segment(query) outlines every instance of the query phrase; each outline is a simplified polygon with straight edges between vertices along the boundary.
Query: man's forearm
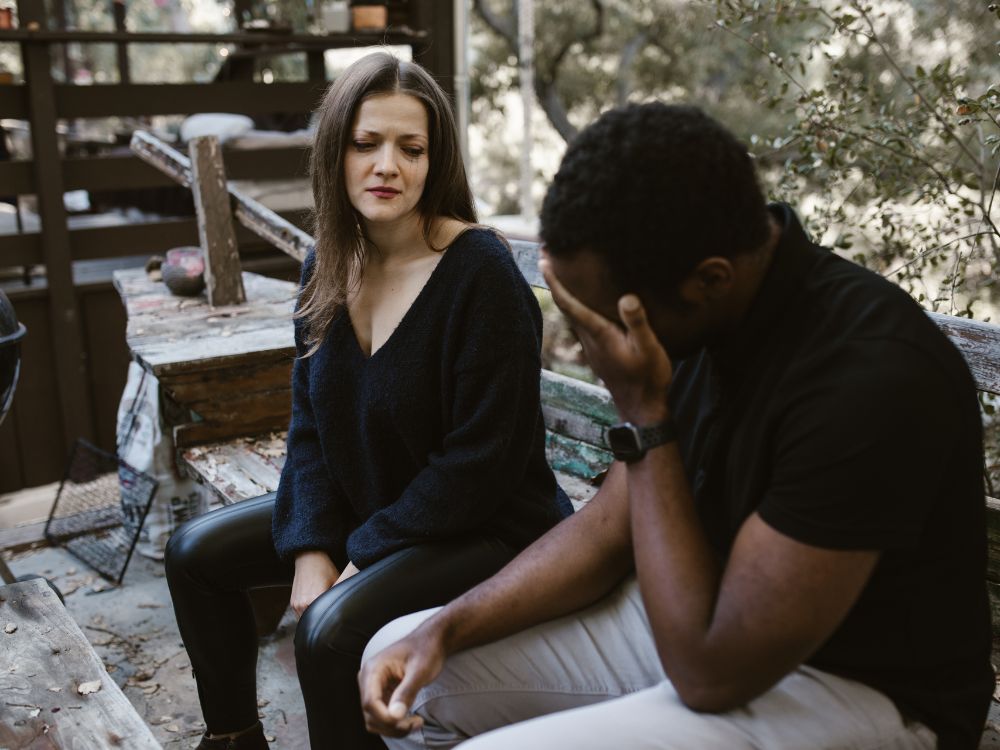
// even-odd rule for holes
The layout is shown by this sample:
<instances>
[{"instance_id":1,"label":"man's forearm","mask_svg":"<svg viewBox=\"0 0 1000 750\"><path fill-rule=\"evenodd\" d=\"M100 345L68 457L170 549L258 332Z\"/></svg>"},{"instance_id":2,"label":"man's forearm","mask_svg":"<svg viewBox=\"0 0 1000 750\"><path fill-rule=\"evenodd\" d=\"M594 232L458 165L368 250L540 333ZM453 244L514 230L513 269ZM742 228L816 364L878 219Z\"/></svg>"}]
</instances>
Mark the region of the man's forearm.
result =
<instances>
[{"instance_id":1,"label":"man's forearm","mask_svg":"<svg viewBox=\"0 0 1000 750\"><path fill-rule=\"evenodd\" d=\"M436 631L448 653L490 642L589 605L610 591L632 568L628 518L628 501L623 467L616 464L609 473L598 495L583 509L555 527L529 547L498 573L453 602L426 623L425 627Z\"/></svg>"}]
</instances>

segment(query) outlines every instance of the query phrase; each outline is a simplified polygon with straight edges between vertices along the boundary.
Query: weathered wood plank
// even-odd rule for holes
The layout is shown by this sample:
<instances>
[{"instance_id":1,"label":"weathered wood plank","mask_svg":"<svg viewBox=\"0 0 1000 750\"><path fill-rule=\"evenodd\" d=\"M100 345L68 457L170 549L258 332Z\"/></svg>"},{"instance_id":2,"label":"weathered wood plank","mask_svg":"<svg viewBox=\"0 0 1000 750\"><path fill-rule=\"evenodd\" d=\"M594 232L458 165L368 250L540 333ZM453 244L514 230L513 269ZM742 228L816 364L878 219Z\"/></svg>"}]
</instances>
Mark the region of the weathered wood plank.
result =
<instances>
[{"instance_id":1,"label":"weathered wood plank","mask_svg":"<svg viewBox=\"0 0 1000 750\"><path fill-rule=\"evenodd\" d=\"M160 748L149 729L112 679L79 628L49 586L40 579L0 587L0 620L5 626L0 635L0 693L3 709L0 713L0 746L15 748L60 748L78 750L106 750L125 748L132 750L154 750Z\"/></svg>"},{"instance_id":2,"label":"weathered wood plank","mask_svg":"<svg viewBox=\"0 0 1000 750\"><path fill-rule=\"evenodd\" d=\"M194 404L207 399L218 398L225 399L228 395L262 391L278 391L290 389L292 364L291 357L279 357L272 361L240 368L237 372L232 372L230 368L176 374L169 377L168 381L170 393L179 403Z\"/></svg>"},{"instance_id":3,"label":"weathered wood plank","mask_svg":"<svg viewBox=\"0 0 1000 750\"><path fill-rule=\"evenodd\" d=\"M247 300L246 305L211 307L204 297L181 299L171 295L163 283L150 281L142 269L129 269L114 272L114 284L125 303L128 316L126 336L130 351L140 364L159 378L165 386L171 375L229 368L236 372L239 368L284 359L289 362L295 353L291 318L298 284L245 273L243 277Z\"/></svg>"},{"instance_id":4,"label":"weathered wood plank","mask_svg":"<svg viewBox=\"0 0 1000 750\"><path fill-rule=\"evenodd\" d=\"M949 337L964 356L972 372L979 390L1000 395L1000 326L973 320L929 312L929 316Z\"/></svg>"},{"instance_id":5,"label":"weathered wood plank","mask_svg":"<svg viewBox=\"0 0 1000 750\"><path fill-rule=\"evenodd\" d=\"M562 436L552 432L548 432L546 438L546 453L549 463L555 471L572 475L587 481L592 480L609 466L613 459L610 452L576 440Z\"/></svg>"},{"instance_id":6,"label":"weathered wood plank","mask_svg":"<svg viewBox=\"0 0 1000 750\"><path fill-rule=\"evenodd\" d=\"M44 533L46 524L45 520L33 523L25 524L7 528L0 528L0 551L16 552L49 545Z\"/></svg>"},{"instance_id":7,"label":"weathered wood plank","mask_svg":"<svg viewBox=\"0 0 1000 750\"><path fill-rule=\"evenodd\" d=\"M235 423L252 424L267 419L277 419L282 427L286 427L291 413L291 390L286 386L278 390L245 392L235 391L225 394L225 397L211 397L186 403L185 405L205 420L220 423Z\"/></svg>"},{"instance_id":8,"label":"weathered wood plank","mask_svg":"<svg viewBox=\"0 0 1000 750\"><path fill-rule=\"evenodd\" d=\"M605 443L603 433L604 427L618 422L617 412L607 389L544 369L541 376L541 398L547 428L557 433L603 447Z\"/></svg>"},{"instance_id":9,"label":"weathered wood plank","mask_svg":"<svg viewBox=\"0 0 1000 750\"><path fill-rule=\"evenodd\" d=\"M286 434L282 432L255 438L247 438L186 449L181 456L189 471L196 479L212 489L220 501L226 504L261 495L276 489L286 457Z\"/></svg>"},{"instance_id":10,"label":"weathered wood plank","mask_svg":"<svg viewBox=\"0 0 1000 750\"><path fill-rule=\"evenodd\" d=\"M546 282L538 269L539 250L541 246L539 243L519 240L509 240L516 263L522 274L531 286L548 290Z\"/></svg>"},{"instance_id":11,"label":"weathered wood plank","mask_svg":"<svg viewBox=\"0 0 1000 750\"><path fill-rule=\"evenodd\" d=\"M289 255L301 262L314 244L313 238L259 203L231 187L226 186L234 204L234 217L244 226ZM130 147L142 160L155 167L185 187L191 187L192 180L190 160L166 144L145 132L137 130L133 135Z\"/></svg>"},{"instance_id":12,"label":"weathered wood plank","mask_svg":"<svg viewBox=\"0 0 1000 750\"><path fill-rule=\"evenodd\" d=\"M238 245L234 228L220 143L216 136L204 136L192 139L189 146L192 181L191 187L198 221L199 238L205 257L204 277L209 306L242 305L246 300L242 279Z\"/></svg>"},{"instance_id":13,"label":"weathered wood plank","mask_svg":"<svg viewBox=\"0 0 1000 750\"><path fill-rule=\"evenodd\" d=\"M277 432L257 438L242 438L185 449L180 456L190 475L213 490L218 500L226 505L276 490L286 455L286 434ZM589 481L606 467L608 454L588 446L582 446L565 439L553 438L550 444L550 454L560 484L578 508L595 494L598 489Z\"/></svg>"},{"instance_id":14,"label":"weathered wood plank","mask_svg":"<svg viewBox=\"0 0 1000 750\"><path fill-rule=\"evenodd\" d=\"M178 450L207 443L232 440L244 437L248 434L262 434L284 429L288 427L288 418L281 416L267 416L256 421L212 422L198 422L173 426L173 437L175 446Z\"/></svg>"}]
</instances>

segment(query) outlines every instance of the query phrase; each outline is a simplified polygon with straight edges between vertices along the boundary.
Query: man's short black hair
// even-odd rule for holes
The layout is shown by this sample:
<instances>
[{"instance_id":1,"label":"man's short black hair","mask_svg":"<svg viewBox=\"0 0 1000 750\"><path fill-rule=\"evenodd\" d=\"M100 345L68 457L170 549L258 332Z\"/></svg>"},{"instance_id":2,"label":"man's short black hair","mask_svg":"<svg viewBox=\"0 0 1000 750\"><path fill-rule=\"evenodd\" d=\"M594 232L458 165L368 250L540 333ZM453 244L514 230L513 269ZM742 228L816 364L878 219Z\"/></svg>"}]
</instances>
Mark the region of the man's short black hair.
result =
<instances>
[{"instance_id":1,"label":"man's short black hair","mask_svg":"<svg viewBox=\"0 0 1000 750\"><path fill-rule=\"evenodd\" d=\"M544 200L541 216L541 235L551 255L568 256L586 248L602 256L621 292L643 291L671 298L682 280L705 258L716 256L730 257L762 247L769 235L768 212L751 157L744 146L727 129L695 107L652 103L628 105L605 113L573 139Z\"/></svg>"}]
</instances>

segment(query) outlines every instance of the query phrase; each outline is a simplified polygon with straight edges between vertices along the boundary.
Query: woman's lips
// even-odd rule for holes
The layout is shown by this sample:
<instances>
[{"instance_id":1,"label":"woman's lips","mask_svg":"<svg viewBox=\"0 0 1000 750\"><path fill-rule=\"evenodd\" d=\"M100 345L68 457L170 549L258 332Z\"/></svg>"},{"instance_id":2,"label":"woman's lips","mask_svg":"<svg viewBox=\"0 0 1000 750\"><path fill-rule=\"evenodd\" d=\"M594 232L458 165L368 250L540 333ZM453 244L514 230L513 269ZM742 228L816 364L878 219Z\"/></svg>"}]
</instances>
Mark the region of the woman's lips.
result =
<instances>
[{"instance_id":1,"label":"woman's lips","mask_svg":"<svg viewBox=\"0 0 1000 750\"><path fill-rule=\"evenodd\" d=\"M392 198L399 194L401 191L388 187L374 187L367 190L378 198L387 199Z\"/></svg>"}]
</instances>

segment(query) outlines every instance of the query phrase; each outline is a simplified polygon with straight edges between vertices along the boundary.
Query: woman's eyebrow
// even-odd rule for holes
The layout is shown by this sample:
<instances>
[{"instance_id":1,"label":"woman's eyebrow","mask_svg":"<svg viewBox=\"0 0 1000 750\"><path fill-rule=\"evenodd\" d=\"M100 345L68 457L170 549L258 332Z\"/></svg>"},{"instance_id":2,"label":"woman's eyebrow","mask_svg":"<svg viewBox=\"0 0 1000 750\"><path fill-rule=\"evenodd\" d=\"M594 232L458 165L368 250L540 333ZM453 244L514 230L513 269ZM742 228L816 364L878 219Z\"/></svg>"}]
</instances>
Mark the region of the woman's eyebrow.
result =
<instances>
[{"instance_id":1,"label":"woman's eyebrow","mask_svg":"<svg viewBox=\"0 0 1000 750\"><path fill-rule=\"evenodd\" d=\"M400 139L419 139L428 140L429 136L424 133L404 133L399 136ZM380 131L363 129L358 129L353 133L357 136L361 135L376 136L380 137L384 134Z\"/></svg>"}]
</instances>

